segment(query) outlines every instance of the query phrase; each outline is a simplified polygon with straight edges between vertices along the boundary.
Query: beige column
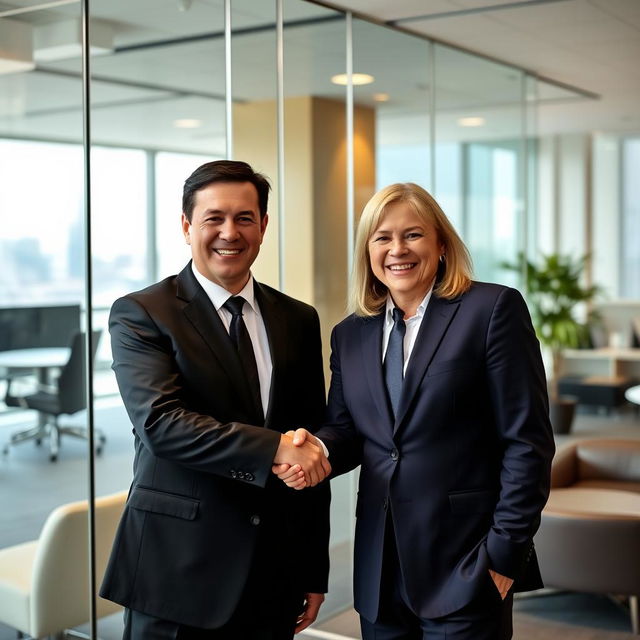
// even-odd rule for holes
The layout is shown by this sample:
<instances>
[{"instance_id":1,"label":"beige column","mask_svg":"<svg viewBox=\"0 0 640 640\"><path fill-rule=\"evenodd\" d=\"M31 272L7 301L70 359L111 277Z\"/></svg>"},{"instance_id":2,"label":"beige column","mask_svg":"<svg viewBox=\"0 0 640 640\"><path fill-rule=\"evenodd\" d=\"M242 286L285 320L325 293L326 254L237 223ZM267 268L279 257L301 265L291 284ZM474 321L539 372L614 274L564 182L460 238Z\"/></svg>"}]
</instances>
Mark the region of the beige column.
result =
<instances>
[{"instance_id":1,"label":"beige column","mask_svg":"<svg viewBox=\"0 0 640 640\"><path fill-rule=\"evenodd\" d=\"M346 119L344 102L308 96L285 99L285 293L314 305L320 314L325 355L328 361L330 330L346 314L347 270L347 248ZM259 281L278 287L277 154L276 131L276 105L274 101L238 104L234 107L234 151L236 159L244 160L270 177L274 189L270 201L270 222L260 255L254 267L254 272ZM354 117L355 189L355 209L358 215L375 190L375 111L366 107L356 107Z\"/></svg>"}]
</instances>

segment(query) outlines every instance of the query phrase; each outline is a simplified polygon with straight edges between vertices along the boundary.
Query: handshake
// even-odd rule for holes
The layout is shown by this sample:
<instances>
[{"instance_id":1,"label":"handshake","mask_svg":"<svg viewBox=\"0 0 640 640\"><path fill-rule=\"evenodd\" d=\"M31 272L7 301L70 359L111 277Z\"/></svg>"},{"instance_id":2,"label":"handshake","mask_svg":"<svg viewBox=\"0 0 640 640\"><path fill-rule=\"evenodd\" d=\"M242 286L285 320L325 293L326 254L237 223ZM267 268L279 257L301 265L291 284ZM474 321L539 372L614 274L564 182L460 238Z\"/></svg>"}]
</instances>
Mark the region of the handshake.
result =
<instances>
[{"instance_id":1,"label":"handshake","mask_svg":"<svg viewBox=\"0 0 640 640\"><path fill-rule=\"evenodd\" d=\"M281 435L280 444L276 452L272 469L273 473L289 487L295 489L315 486L327 477L331 471L331 466L326 456L322 445L319 440L304 428L300 428L295 431L290 431Z\"/></svg>"}]
</instances>

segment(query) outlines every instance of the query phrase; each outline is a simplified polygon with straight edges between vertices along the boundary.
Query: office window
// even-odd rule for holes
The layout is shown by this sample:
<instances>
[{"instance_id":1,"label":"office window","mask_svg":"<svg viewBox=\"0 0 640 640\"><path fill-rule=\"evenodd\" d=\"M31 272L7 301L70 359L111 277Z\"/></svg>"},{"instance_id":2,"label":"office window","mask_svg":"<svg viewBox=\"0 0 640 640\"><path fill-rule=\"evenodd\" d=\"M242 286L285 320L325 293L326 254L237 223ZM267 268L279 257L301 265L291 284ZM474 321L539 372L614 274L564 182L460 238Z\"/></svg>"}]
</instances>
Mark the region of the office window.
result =
<instances>
[{"instance_id":1,"label":"office window","mask_svg":"<svg viewBox=\"0 0 640 640\"><path fill-rule=\"evenodd\" d=\"M622 151L623 162L622 171L622 204L621 237L620 294L621 298L640 299L640 185L637 178L640 172L640 138L628 138L623 142Z\"/></svg>"},{"instance_id":2,"label":"office window","mask_svg":"<svg viewBox=\"0 0 640 640\"><path fill-rule=\"evenodd\" d=\"M54 301L58 303L79 301L83 292L83 253L82 242L83 188L83 160L81 147L74 145L0 139L0 173L3 187L0 191L0 210L2 214L2 233L0 239L0 304L10 306Z\"/></svg>"},{"instance_id":3,"label":"office window","mask_svg":"<svg viewBox=\"0 0 640 640\"><path fill-rule=\"evenodd\" d=\"M92 151L92 256L94 291L94 306L109 306L118 295L140 288L149 282L147 270L147 253L149 249L147 239L147 178L145 153L141 150L116 148L94 147Z\"/></svg>"}]
</instances>

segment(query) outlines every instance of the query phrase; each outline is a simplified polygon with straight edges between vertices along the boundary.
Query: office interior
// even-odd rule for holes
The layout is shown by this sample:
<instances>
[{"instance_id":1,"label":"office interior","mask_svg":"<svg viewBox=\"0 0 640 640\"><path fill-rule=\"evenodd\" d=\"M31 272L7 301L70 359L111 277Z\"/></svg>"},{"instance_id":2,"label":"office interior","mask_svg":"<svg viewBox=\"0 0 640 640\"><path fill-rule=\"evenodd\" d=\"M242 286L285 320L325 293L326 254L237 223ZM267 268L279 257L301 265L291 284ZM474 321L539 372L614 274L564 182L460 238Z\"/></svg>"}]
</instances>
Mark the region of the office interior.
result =
<instances>
[{"instance_id":1,"label":"office interior","mask_svg":"<svg viewBox=\"0 0 640 640\"><path fill-rule=\"evenodd\" d=\"M434 195L472 252L475 279L513 285L527 295L523 274L504 265L555 253L579 258L588 254L581 281L601 287L592 305L602 318L589 347L564 352L564 374L625 380L612 402L579 404L571 433L557 436L559 446L585 437L640 441L638 406L623 393L640 382L640 78L636 63L640 49L640 5L633 0L533 0L520 2L457 0L384 2L352 0L336 5L305 0L57 0L0 1L0 394L0 447L0 532L0 590L4 552L39 539L48 516L59 506L78 501L94 505L96 499L127 491L133 456L131 428L112 374L107 319L114 299L179 271L190 258L179 224L183 180L202 162L228 157L245 160L271 178L270 223L254 272L257 279L315 306L320 314L325 358L328 362L330 329L344 317L354 228L363 206L378 188L397 181L419 183ZM570 638L633 638L627 612L604 593L585 597L576 593L547 593L516 603L516 637L526 640L563 632ZM303 637L358 637L352 606L350 562L357 474L332 480L331 586L318 623ZM87 557L95 556L98 574L108 543L97 525L66 550L65 562L82 573L68 578L79 590L58 586L55 603L63 625L106 640L122 636L121 613L93 600ZM74 335L80 332L89 348L90 374L80 372L88 407L60 417L61 433L54 449L47 413L12 399L31 395L44 385L55 393L57 376L66 368ZM16 637L16 628L0 618L0 639ZM30 430L24 441L11 443L12 435Z\"/></svg>"}]
</instances>

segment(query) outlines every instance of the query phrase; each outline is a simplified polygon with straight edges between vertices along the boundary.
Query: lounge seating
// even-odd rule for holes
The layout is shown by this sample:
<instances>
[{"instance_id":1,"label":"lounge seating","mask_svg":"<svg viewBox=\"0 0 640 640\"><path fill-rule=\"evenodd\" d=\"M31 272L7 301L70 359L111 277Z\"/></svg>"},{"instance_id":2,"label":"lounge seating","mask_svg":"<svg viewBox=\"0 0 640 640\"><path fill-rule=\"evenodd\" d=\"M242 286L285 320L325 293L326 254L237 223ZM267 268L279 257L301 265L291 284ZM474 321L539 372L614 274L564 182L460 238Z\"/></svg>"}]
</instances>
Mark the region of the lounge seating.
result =
<instances>
[{"instance_id":1,"label":"lounge seating","mask_svg":"<svg viewBox=\"0 0 640 640\"><path fill-rule=\"evenodd\" d=\"M40 638L56 634L56 638L72 637L84 637L76 632L65 633L66 629L80 625L89 620L88 507L87 500L59 506L50 514L44 525L39 539L0 550L0 622L34 638ZM117 526L123 510L127 493L122 492L96 499L96 586L101 582ZM120 610L120 606L98 597L96 617L101 617Z\"/></svg>"},{"instance_id":2,"label":"lounge seating","mask_svg":"<svg viewBox=\"0 0 640 640\"><path fill-rule=\"evenodd\" d=\"M547 586L574 591L610 594L629 598L633 634L640 634L638 599L640 592L640 440L597 439L574 442L561 449L554 460L552 470L552 489L535 542L543 577Z\"/></svg>"}]
</instances>

